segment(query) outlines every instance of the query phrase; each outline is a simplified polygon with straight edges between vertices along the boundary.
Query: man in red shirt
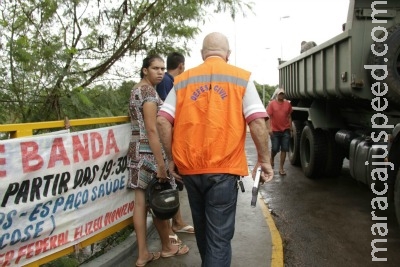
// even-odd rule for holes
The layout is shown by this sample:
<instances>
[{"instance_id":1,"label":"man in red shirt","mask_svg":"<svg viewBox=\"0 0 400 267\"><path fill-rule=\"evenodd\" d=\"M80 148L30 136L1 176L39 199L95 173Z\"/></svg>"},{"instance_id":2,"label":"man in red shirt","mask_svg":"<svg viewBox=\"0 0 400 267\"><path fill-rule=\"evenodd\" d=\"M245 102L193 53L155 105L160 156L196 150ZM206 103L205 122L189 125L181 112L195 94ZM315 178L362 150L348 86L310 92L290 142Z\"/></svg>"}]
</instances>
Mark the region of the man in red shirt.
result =
<instances>
[{"instance_id":1,"label":"man in red shirt","mask_svg":"<svg viewBox=\"0 0 400 267\"><path fill-rule=\"evenodd\" d=\"M289 101L285 100L285 93L283 89L278 89L276 99L270 102L267 108L267 112L270 118L269 120L270 126L271 132L270 130L272 150L271 148L271 165L274 166L274 158L277 153L281 151L280 155L279 174L282 175L287 175L283 167L286 158L286 154L289 150L289 146L291 134L291 119L292 107Z\"/></svg>"}]
</instances>

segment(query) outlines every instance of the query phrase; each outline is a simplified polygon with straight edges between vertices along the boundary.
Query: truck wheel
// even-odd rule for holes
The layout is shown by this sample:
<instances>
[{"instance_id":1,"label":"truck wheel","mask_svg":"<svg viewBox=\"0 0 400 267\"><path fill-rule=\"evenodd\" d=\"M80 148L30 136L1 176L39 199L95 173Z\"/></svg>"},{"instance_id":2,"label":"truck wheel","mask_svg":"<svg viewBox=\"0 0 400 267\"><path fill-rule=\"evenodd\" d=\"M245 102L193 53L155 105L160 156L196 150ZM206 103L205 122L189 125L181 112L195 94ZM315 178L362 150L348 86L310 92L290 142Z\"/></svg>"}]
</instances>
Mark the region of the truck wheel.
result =
<instances>
[{"instance_id":1,"label":"truck wheel","mask_svg":"<svg viewBox=\"0 0 400 267\"><path fill-rule=\"evenodd\" d=\"M337 144L335 140L335 136L336 132L330 131L325 131L326 136L327 140L327 159L324 174L329 177L336 177L340 175L342 169L344 157L345 157L345 154L341 146Z\"/></svg>"},{"instance_id":2,"label":"truck wheel","mask_svg":"<svg viewBox=\"0 0 400 267\"><path fill-rule=\"evenodd\" d=\"M293 128L292 136L290 141L289 154L289 159L291 164L295 166L300 166L301 163L300 158L300 143L301 133L303 129L304 125L302 121L294 120L296 121L292 121L292 130Z\"/></svg>"},{"instance_id":3,"label":"truck wheel","mask_svg":"<svg viewBox=\"0 0 400 267\"><path fill-rule=\"evenodd\" d=\"M326 137L324 131L320 129L314 129L310 123L306 123L301 135L300 144L300 158L303 172L306 177L313 178L317 178L324 173L325 166L327 158L327 146Z\"/></svg>"},{"instance_id":4,"label":"truck wheel","mask_svg":"<svg viewBox=\"0 0 400 267\"><path fill-rule=\"evenodd\" d=\"M399 44L400 36L400 24L396 24L398 25L393 26L387 30L388 34L387 38L385 42L375 42L375 50L378 54L385 51L385 43L387 46L387 50L386 54L378 56L371 51L370 56L370 63L373 65L387 65L387 77L380 82L386 83L389 89L387 93L387 96L389 100L397 105L400 105L400 42ZM384 72L383 70L376 70L375 73L378 76L383 76ZM383 37L385 33L382 33L378 38Z\"/></svg>"},{"instance_id":5,"label":"truck wheel","mask_svg":"<svg viewBox=\"0 0 400 267\"><path fill-rule=\"evenodd\" d=\"M394 203L397 220L399 225L400 225L400 171L398 171L395 183L394 194Z\"/></svg>"}]
</instances>

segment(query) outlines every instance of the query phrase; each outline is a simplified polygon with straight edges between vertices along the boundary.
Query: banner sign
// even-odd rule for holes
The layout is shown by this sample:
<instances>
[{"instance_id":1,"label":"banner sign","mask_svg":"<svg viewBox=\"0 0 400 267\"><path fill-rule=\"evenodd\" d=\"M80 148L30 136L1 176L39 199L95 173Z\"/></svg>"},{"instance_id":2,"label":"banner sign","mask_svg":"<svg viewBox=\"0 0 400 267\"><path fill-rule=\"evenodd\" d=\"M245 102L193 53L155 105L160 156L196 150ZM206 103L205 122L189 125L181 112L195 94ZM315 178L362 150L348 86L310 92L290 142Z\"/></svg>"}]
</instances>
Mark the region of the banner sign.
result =
<instances>
[{"instance_id":1,"label":"banner sign","mask_svg":"<svg viewBox=\"0 0 400 267\"><path fill-rule=\"evenodd\" d=\"M130 137L130 123L116 126L86 131L70 133L59 133L55 135L46 135L0 141L0 266L22 266L78 243L132 216L134 195L133 191L126 189L128 175L127 162L127 154Z\"/></svg>"}]
</instances>

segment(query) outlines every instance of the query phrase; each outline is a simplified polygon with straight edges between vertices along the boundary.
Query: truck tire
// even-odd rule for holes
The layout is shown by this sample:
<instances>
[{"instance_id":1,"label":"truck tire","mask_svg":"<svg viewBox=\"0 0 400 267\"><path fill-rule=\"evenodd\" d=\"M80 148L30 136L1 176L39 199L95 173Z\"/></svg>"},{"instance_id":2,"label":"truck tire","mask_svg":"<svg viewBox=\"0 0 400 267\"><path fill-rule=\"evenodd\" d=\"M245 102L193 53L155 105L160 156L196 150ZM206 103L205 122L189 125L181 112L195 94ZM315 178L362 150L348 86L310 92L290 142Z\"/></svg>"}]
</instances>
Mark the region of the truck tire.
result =
<instances>
[{"instance_id":1,"label":"truck tire","mask_svg":"<svg viewBox=\"0 0 400 267\"><path fill-rule=\"evenodd\" d=\"M397 174L395 183L394 194L394 203L397 220L399 225L400 225L400 171L398 171Z\"/></svg>"},{"instance_id":2,"label":"truck tire","mask_svg":"<svg viewBox=\"0 0 400 267\"><path fill-rule=\"evenodd\" d=\"M291 164L295 166L299 166L301 165L300 156L300 141L301 135L304 125L305 124L301 121L295 120L296 121L292 121L292 131L293 129L292 136L290 141L289 154L289 159Z\"/></svg>"},{"instance_id":3,"label":"truck tire","mask_svg":"<svg viewBox=\"0 0 400 267\"><path fill-rule=\"evenodd\" d=\"M398 25L393 26L387 30L388 34L387 38L385 42L375 42L375 51L379 53L385 51L385 43L387 46L387 52L385 55L377 56L371 50L370 57L370 65L387 65L387 77L380 82L386 83L389 89L386 95L389 101L399 106L400 106L400 41L400 24L396 24ZM375 73L378 76L383 76L383 70L376 70ZM383 37L385 33L382 33L378 38ZM372 82L376 81L371 78Z\"/></svg>"},{"instance_id":4,"label":"truck tire","mask_svg":"<svg viewBox=\"0 0 400 267\"><path fill-rule=\"evenodd\" d=\"M324 131L320 129L314 129L312 124L307 122L302 132L300 142L300 158L303 172L306 177L314 179L319 178L324 172L325 167L327 158L327 146L326 137Z\"/></svg>"},{"instance_id":5,"label":"truck tire","mask_svg":"<svg viewBox=\"0 0 400 267\"><path fill-rule=\"evenodd\" d=\"M335 177L339 176L342 170L343 162L343 161L345 157L345 153L341 146L337 144L335 140L335 136L336 132L330 131L325 131L326 136L327 140L327 159L324 174L328 177Z\"/></svg>"}]
</instances>

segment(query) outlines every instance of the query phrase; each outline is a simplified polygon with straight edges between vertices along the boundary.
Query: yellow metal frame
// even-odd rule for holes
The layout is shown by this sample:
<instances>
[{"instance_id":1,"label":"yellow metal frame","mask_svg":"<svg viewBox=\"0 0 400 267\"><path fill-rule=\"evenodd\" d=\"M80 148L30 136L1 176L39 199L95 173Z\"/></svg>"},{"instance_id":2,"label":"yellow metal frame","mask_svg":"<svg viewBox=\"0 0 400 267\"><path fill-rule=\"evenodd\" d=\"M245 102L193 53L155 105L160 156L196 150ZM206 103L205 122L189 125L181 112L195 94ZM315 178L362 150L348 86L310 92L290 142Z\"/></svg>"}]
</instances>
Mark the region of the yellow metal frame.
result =
<instances>
[{"instance_id":1,"label":"yellow metal frame","mask_svg":"<svg viewBox=\"0 0 400 267\"><path fill-rule=\"evenodd\" d=\"M117 116L115 117L108 117L94 118L80 119L68 120L68 117L64 120L43 122L28 123L10 124L0 125L0 132L7 132L11 133L11 138L15 138L29 136L33 136L33 130L43 129L60 128L68 129L71 126L82 126L100 124L129 122L129 116Z\"/></svg>"},{"instance_id":2,"label":"yellow metal frame","mask_svg":"<svg viewBox=\"0 0 400 267\"><path fill-rule=\"evenodd\" d=\"M129 116L118 116L116 117L107 117L95 118L81 119L69 120L66 118L65 120L44 122L29 123L11 124L0 125L0 132L7 132L11 133L11 138L25 137L34 135L32 130L58 128L67 128L74 126L81 126L102 124L115 123L120 123L129 122ZM81 248L88 246L109 236L132 224L133 222L132 218L129 218L79 243L71 246L48 256L40 259L35 262L25 265L27 267L39 267L39 266L57 259L61 257L72 253Z\"/></svg>"}]
</instances>

